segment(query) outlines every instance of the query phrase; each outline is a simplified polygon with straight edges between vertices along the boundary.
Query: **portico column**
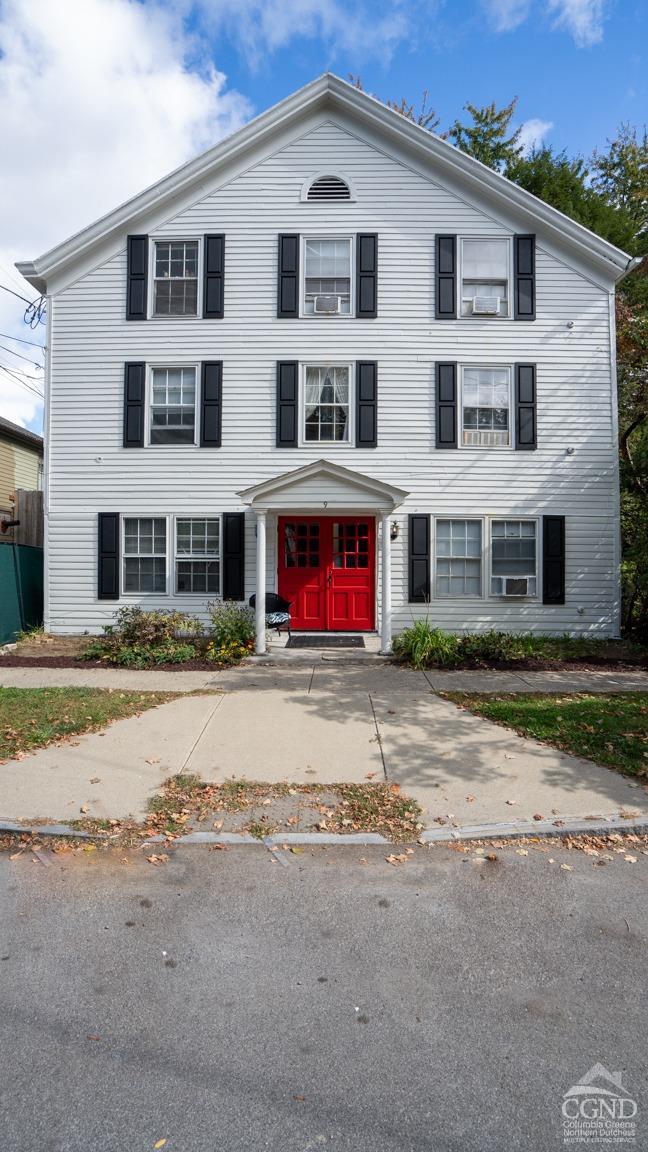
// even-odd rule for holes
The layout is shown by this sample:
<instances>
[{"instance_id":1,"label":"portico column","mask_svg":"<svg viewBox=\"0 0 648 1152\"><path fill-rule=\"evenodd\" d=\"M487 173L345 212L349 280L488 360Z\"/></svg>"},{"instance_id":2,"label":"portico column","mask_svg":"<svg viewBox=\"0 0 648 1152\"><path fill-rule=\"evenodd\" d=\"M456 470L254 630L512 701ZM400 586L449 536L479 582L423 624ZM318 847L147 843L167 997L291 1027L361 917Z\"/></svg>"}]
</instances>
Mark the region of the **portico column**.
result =
<instances>
[{"instance_id":1,"label":"portico column","mask_svg":"<svg viewBox=\"0 0 648 1152\"><path fill-rule=\"evenodd\" d=\"M266 653L266 625L265 621L266 611L265 607L266 595L265 591L266 583L266 511L256 511L256 602L255 613L256 635L255 652L259 655Z\"/></svg>"},{"instance_id":2,"label":"portico column","mask_svg":"<svg viewBox=\"0 0 648 1152\"><path fill-rule=\"evenodd\" d=\"M385 655L391 651L392 633L391 580L391 532L389 515L385 514L381 518L382 554L382 585L381 608L381 650Z\"/></svg>"}]
</instances>

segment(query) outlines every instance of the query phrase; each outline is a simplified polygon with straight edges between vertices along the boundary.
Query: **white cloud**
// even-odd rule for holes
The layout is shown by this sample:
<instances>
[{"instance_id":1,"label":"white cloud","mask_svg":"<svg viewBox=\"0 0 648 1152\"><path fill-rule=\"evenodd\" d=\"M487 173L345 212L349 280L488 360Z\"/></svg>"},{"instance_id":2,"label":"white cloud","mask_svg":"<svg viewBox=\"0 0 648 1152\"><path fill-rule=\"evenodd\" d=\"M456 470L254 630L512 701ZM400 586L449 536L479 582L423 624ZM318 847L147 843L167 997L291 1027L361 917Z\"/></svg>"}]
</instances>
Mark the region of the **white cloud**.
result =
<instances>
[{"instance_id":1,"label":"white cloud","mask_svg":"<svg viewBox=\"0 0 648 1152\"><path fill-rule=\"evenodd\" d=\"M0 171L0 283L19 290L7 271L15 260L35 257L238 127L253 111L244 97L227 87L226 78L211 62L197 58L198 44L187 35L179 15L164 7L125 0L5 0L0 9L0 153L4 159ZM0 412L22 424L34 420L36 398L0 371ZM21 324L22 304L0 289L0 331L31 338L33 334ZM22 293L32 299L35 291L23 282ZM3 364L20 361L0 351Z\"/></svg>"},{"instance_id":2,"label":"white cloud","mask_svg":"<svg viewBox=\"0 0 648 1152\"><path fill-rule=\"evenodd\" d=\"M563 28L571 34L577 47L586 48L602 41L603 37L604 6L604 0L549 0L548 5L549 12L555 15L552 27Z\"/></svg>"},{"instance_id":3,"label":"white cloud","mask_svg":"<svg viewBox=\"0 0 648 1152\"><path fill-rule=\"evenodd\" d=\"M194 0L207 27L225 33L242 50L249 64L256 68L260 66L265 56L285 46L293 39L319 39L329 54L352 53L356 60L377 57L384 63L389 63L396 45L414 35L414 29L405 7L399 0L391 0L381 6L360 0L263 0Z\"/></svg>"},{"instance_id":4,"label":"white cloud","mask_svg":"<svg viewBox=\"0 0 648 1152\"><path fill-rule=\"evenodd\" d=\"M495 31L499 33L513 30L518 27L528 18L531 8L531 0L483 0L483 5L489 20Z\"/></svg>"},{"instance_id":5,"label":"white cloud","mask_svg":"<svg viewBox=\"0 0 648 1152\"><path fill-rule=\"evenodd\" d=\"M547 121L537 118L530 118L521 125L519 141L523 149L523 153L527 155L535 148L540 146L543 142L545 137L553 127L553 122Z\"/></svg>"},{"instance_id":6,"label":"white cloud","mask_svg":"<svg viewBox=\"0 0 648 1152\"><path fill-rule=\"evenodd\" d=\"M587 48L603 40L603 25L605 13L606 0L548 0L541 7L553 17L551 28L565 30L571 35L577 48ZM482 0L482 5L494 30L499 33L508 32L516 29L526 21L532 12L532 0Z\"/></svg>"}]
</instances>

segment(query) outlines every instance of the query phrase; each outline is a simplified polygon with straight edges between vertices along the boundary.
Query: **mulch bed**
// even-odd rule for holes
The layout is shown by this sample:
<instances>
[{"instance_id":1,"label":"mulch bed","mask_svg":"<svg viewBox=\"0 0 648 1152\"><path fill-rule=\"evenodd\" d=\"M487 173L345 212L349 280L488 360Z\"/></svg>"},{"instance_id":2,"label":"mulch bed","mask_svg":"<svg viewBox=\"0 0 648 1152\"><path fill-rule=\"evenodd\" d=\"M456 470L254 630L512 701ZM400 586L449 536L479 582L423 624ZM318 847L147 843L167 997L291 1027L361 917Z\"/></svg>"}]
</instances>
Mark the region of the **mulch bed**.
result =
<instances>
[{"instance_id":1,"label":"mulch bed","mask_svg":"<svg viewBox=\"0 0 648 1152\"><path fill-rule=\"evenodd\" d=\"M0 670L7 667L69 669L67 668L85 669L102 668L106 669L143 672L168 671L217 671L220 666L212 662L197 658L180 664L176 663L159 664L149 668L121 668L101 660L85 660L71 657L53 656L26 657L8 653L0 657Z\"/></svg>"}]
</instances>

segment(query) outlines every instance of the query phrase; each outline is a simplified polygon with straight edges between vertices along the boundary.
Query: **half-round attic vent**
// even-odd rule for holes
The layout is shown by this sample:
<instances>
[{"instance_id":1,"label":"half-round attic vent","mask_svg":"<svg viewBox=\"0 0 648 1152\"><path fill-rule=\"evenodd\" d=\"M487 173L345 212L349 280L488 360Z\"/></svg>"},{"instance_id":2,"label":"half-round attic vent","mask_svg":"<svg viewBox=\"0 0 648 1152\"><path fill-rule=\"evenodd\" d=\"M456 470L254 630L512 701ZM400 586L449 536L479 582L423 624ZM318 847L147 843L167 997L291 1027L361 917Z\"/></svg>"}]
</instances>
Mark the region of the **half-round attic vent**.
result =
<instances>
[{"instance_id":1,"label":"half-round attic vent","mask_svg":"<svg viewBox=\"0 0 648 1152\"><path fill-rule=\"evenodd\" d=\"M349 186L341 177L333 175L324 175L315 179L311 184L308 190L307 197L307 201L337 201L350 200L351 196Z\"/></svg>"}]
</instances>

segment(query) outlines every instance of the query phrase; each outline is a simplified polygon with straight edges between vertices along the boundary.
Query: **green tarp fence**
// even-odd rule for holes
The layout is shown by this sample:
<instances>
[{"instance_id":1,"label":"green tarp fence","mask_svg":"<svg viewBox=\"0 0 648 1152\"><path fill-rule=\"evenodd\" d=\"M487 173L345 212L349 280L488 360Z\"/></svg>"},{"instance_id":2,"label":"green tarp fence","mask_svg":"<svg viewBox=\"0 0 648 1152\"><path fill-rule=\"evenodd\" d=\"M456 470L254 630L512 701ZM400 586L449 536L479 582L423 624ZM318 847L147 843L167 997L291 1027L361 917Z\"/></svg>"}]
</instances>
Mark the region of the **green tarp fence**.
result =
<instances>
[{"instance_id":1,"label":"green tarp fence","mask_svg":"<svg viewBox=\"0 0 648 1152\"><path fill-rule=\"evenodd\" d=\"M43 548L3 543L0 547L0 645L15 640L17 632L40 626L43 621Z\"/></svg>"}]
</instances>

